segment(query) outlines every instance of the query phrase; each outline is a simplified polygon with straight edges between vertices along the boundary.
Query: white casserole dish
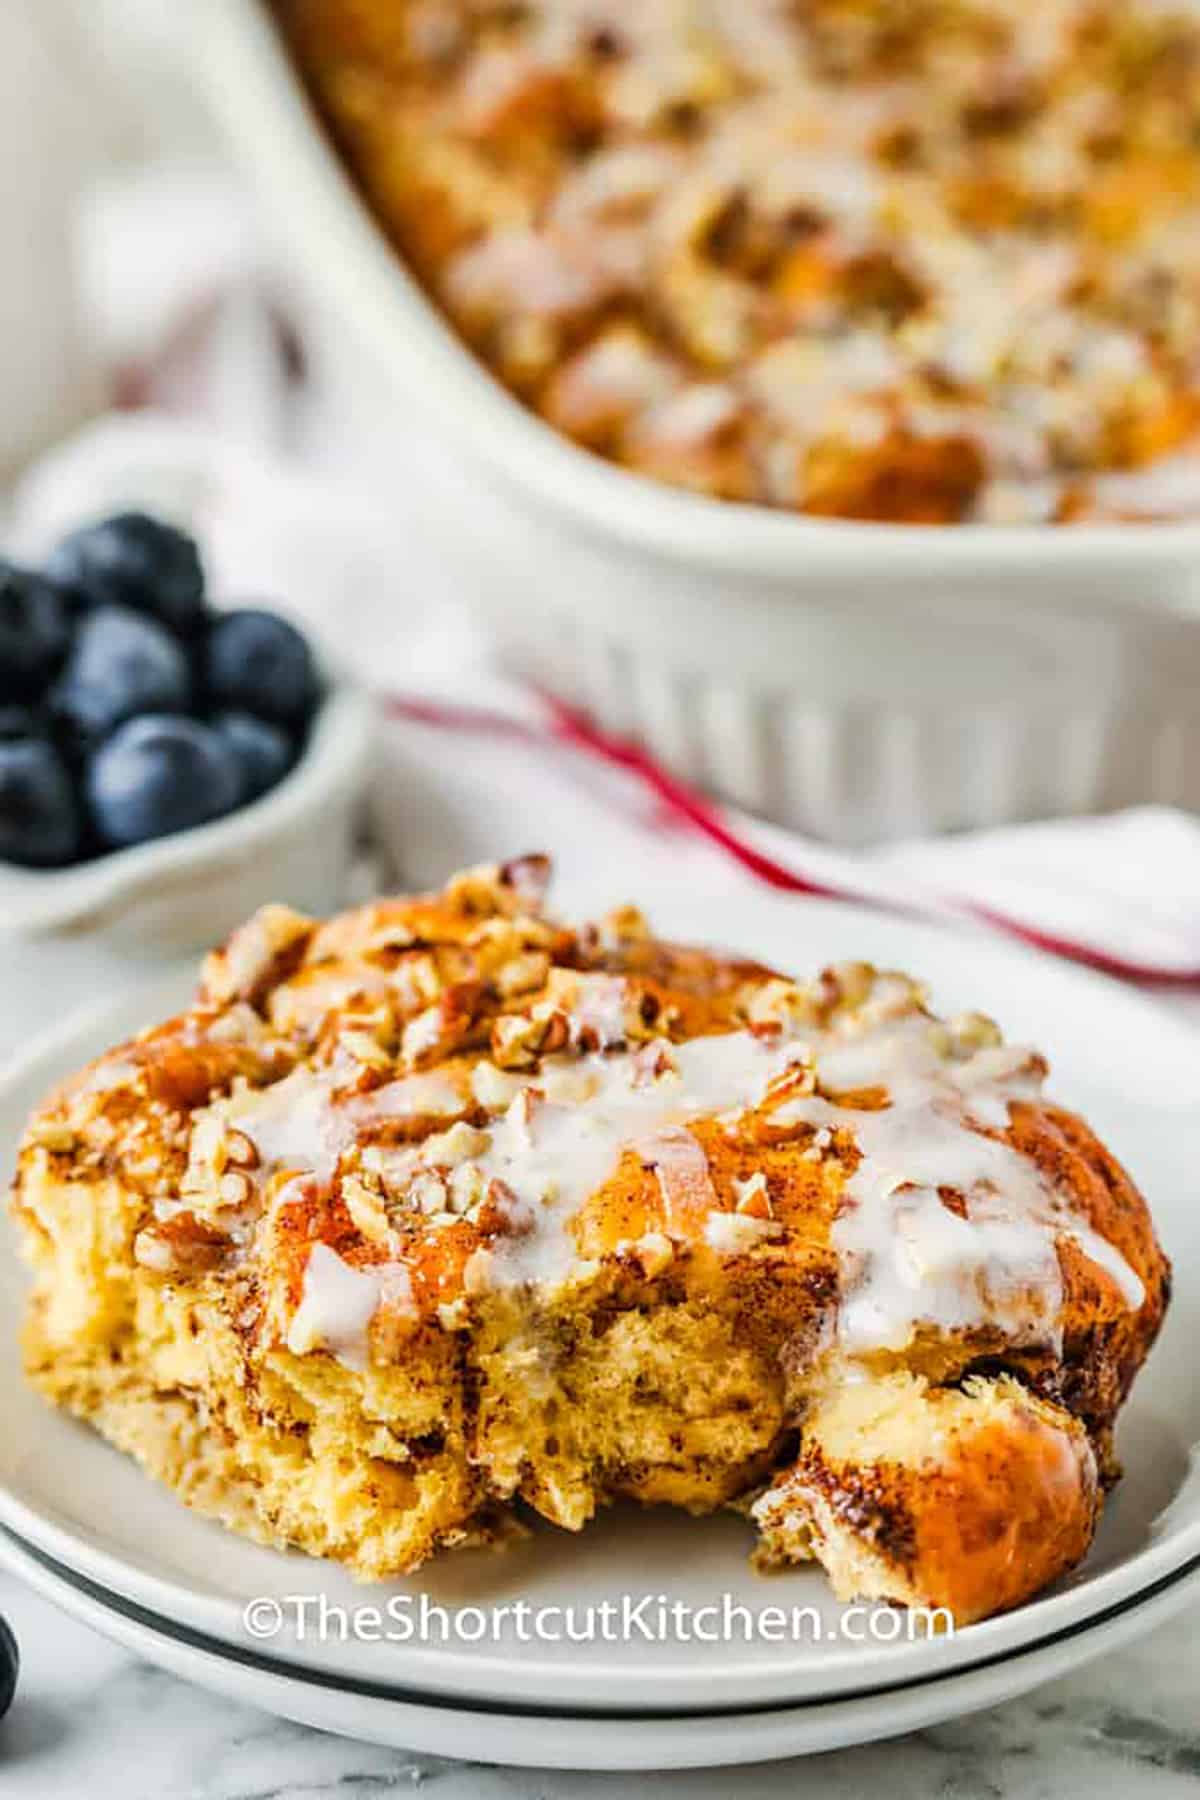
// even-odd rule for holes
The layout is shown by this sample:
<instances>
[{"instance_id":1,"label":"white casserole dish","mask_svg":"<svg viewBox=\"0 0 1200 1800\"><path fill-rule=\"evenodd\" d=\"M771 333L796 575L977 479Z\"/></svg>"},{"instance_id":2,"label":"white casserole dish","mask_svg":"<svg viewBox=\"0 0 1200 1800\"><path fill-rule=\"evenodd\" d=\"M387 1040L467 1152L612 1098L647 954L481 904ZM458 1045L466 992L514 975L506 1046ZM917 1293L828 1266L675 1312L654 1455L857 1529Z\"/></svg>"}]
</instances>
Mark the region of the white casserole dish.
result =
<instances>
[{"instance_id":1,"label":"white casserole dish","mask_svg":"<svg viewBox=\"0 0 1200 1800\"><path fill-rule=\"evenodd\" d=\"M382 496L399 492L461 588L492 620L509 663L587 708L606 729L639 736L678 773L801 830L848 843L1113 807L1141 799L1200 806L1200 521L1143 526L898 527L836 523L700 498L640 479L585 453L530 415L479 366L420 291L370 217L321 131L260 0L202 0L194 61L289 250L329 417L352 458L357 448Z\"/></svg>"}]
</instances>

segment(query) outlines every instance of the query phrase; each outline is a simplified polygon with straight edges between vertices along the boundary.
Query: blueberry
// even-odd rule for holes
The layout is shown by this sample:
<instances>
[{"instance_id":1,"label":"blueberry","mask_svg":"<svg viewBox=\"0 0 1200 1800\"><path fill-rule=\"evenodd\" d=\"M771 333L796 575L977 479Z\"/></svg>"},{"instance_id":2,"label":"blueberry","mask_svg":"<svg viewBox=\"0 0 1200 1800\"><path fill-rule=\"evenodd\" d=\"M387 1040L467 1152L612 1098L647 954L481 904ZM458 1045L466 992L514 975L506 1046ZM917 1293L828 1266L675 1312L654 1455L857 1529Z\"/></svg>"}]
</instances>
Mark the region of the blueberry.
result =
<instances>
[{"instance_id":1,"label":"blueberry","mask_svg":"<svg viewBox=\"0 0 1200 1800\"><path fill-rule=\"evenodd\" d=\"M63 660L69 641L68 611L62 596L51 583L34 574L5 563L0 563L0 699L26 703L38 697Z\"/></svg>"},{"instance_id":2,"label":"blueberry","mask_svg":"<svg viewBox=\"0 0 1200 1800\"><path fill-rule=\"evenodd\" d=\"M32 709L20 705L0 705L0 743L26 738L44 736L44 728L37 715Z\"/></svg>"},{"instance_id":3,"label":"blueberry","mask_svg":"<svg viewBox=\"0 0 1200 1800\"><path fill-rule=\"evenodd\" d=\"M45 573L85 605L122 605L153 616L179 636L192 636L202 628L206 615L203 569L195 542L187 534L164 522L140 512L126 512L76 530L56 547L45 564Z\"/></svg>"},{"instance_id":4,"label":"blueberry","mask_svg":"<svg viewBox=\"0 0 1200 1800\"><path fill-rule=\"evenodd\" d=\"M48 740L27 738L0 742L0 859L32 867L57 867L74 859L81 849L81 822L71 781L59 754Z\"/></svg>"},{"instance_id":5,"label":"blueberry","mask_svg":"<svg viewBox=\"0 0 1200 1800\"><path fill-rule=\"evenodd\" d=\"M81 622L69 660L53 695L56 711L86 740L100 739L125 719L138 713L182 711L189 705L191 684L187 660L182 648L161 624L121 606L104 606L88 614Z\"/></svg>"},{"instance_id":6,"label":"blueberry","mask_svg":"<svg viewBox=\"0 0 1200 1800\"><path fill-rule=\"evenodd\" d=\"M213 623L208 637L205 659L205 683L209 697L216 707L245 711L279 723L298 726L314 709L319 692L319 680L310 648L304 636L285 619L264 609L240 609L220 615Z\"/></svg>"},{"instance_id":7,"label":"blueberry","mask_svg":"<svg viewBox=\"0 0 1200 1800\"><path fill-rule=\"evenodd\" d=\"M16 1639L4 1618L0 1615L0 1720L4 1717L11 1705L15 1694L19 1664L19 1657Z\"/></svg>"},{"instance_id":8,"label":"blueberry","mask_svg":"<svg viewBox=\"0 0 1200 1800\"><path fill-rule=\"evenodd\" d=\"M234 753L220 733L197 721L169 714L148 714L125 722L96 752L87 771L86 789L93 822L101 840L110 847L126 846L199 825L228 812L239 803L242 776Z\"/></svg>"},{"instance_id":9,"label":"blueberry","mask_svg":"<svg viewBox=\"0 0 1200 1800\"><path fill-rule=\"evenodd\" d=\"M295 754L292 739L280 727L244 712L230 711L216 715L212 722L214 729L224 738L236 757L242 776L241 802L245 803L260 796L278 783L291 767Z\"/></svg>"}]
</instances>

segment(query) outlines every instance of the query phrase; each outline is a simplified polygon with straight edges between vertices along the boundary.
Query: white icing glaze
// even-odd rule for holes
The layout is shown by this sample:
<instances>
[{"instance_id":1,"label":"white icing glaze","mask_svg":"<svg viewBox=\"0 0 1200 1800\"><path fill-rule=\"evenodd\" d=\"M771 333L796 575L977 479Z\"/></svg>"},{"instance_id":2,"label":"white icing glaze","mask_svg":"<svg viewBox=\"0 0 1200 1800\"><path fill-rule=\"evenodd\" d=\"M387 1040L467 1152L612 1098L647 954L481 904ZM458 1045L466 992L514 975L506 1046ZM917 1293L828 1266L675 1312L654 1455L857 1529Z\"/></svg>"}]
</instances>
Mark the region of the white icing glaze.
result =
<instances>
[{"instance_id":1,"label":"white icing glaze","mask_svg":"<svg viewBox=\"0 0 1200 1800\"><path fill-rule=\"evenodd\" d=\"M570 1276L579 1258L567 1225L588 1197L612 1174L624 1149L634 1148L659 1169L665 1193L679 1195L685 1158L690 1191L709 1181L706 1165L699 1170L681 1129L689 1121L731 1108L744 1109L759 1102L768 1084L797 1053L795 1044L769 1043L746 1031L698 1038L671 1048L677 1072L647 1085L640 1084L636 1053L588 1057L583 1065L593 1084L586 1102L562 1105L547 1100L529 1112L517 1100L490 1130L490 1147L474 1160L485 1178L498 1180L532 1211L534 1229L494 1246L493 1280L501 1284L532 1282L554 1284ZM543 1072L580 1068L577 1060L547 1059ZM702 1164L700 1146L692 1139Z\"/></svg>"},{"instance_id":2,"label":"white icing glaze","mask_svg":"<svg viewBox=\"0 0 1200 1800\"><path fill-rule=\"evenodd\" d=\"M1200 510L1200 456L1193 452L1161 460L1141 469L1103 475L1094 481L1096 499L1104 507L1173 517L1193 514Z\"/></svg>"},{"instance_id":3,"label":"white icing glaze","mask_svg":"<svg viewBox=\"0 0 1200 1800\"><path fill-rule=\"evenodd\" d=\"M709 1246L723 1254L738 1254L757 1247L761 1243L780 1234L780 1229L775 1222L741 1214L713 1211L705 1222L704 1237Z\"/></svg>"},{"instance_id":4,"label":"white icing glaze","mask_svg":"<svg viewBox=\"0 0 1200 1800\"><path fill-rule=\"evenodd\" d=\"M926 1021L910 1016L846 1041L825 1039L816 1046L819 1093L789 1100L776 1111L776 1121L851 1132L860 1156L831 1235L843 1267L838 1336L851 1353L902 1348L920 1326L951 1332L996 1323L1014 1343L1056 1342L1063 1295L1055 1240L1064 1235L1116 1280L1131 1310L1143 1302L1142 1284L1120 1253L1068 1209L1032 1160L981 1129L1007 1126L1009 1101L1036 1096L1039 1066L1024 1051L1005 1046L985 1049L960 1062L941 1059ZM876 1110L840 1106L828 1094L884 1087L891 1103ZM963 1207L964 1217L943 1201L943 1191Z\"/></svg>"},{"instance_id":5,"label":"white icing glaze","mask_svg":"<svg viewBox=\"0 0 1200 1800\"><path fill-rule=\"evenodd\" d=\"M523 227L500 230L458 254L447 268L447 291L452 302L468 311L511 309L519 303L536 316L552 317L585 307L603 296L605 284L602 274L571 259L566 247Z\"/></svg>"},{"instance_id":6,"label":"white icing glaze","mask_svg":"<svg viewBox=\"0 0 1200 1800\"><path fill-rule=\"evenodd\" d=\"M627 1033L625 1011L629 988L625 977L601 973L579 975L576 980L576 996L568 1012L574 1038L584 1036L602 1049L625 1043Z\"/></svg>"},{"instance_id":7,"label":"white icing glaze","mask_svg":"<svg viewBox=\"0 0 1200 1800\"><path fill-rule=\"evenodd\" d=\"M678 377L668 360L630 332L614 332L594 342L563 367L555 386L554 409L556 422L572 430L588 432L662 401L677 385Z\"/></svg>"},{"instance_id":8,"label":"white icing glaze","mask_svg":"<svg viewBox=\"0 0 1200 1800\"><path fill-rule=\"evenodd\" d=\"M1023 1049L997 1045L960 1060L946 1060L937 1048L938 1026L911 1014L862 1031L787 1037L772 1044L744 1032L692 1040L671 1051L679 1074L639 1088L632 1055L588 1059L595 1088L582 1106L513 1107L492 1131L490 1147L475 1160L483 1176L497 1179L531 1210L535 1228L495 1250L493 1280L552 1282L568 1277L576 1258L567 1223L630 1146L655 1166L667 1202L668 1230L699 1214L712 1187L702 1152L685 1123L707 1114L735 1114L758 1103L772 1080L805 1055L815 1058L819 1092L782 1101L773 1114L776 1124L812 1125L821 1144L837 1129L850 1131L860 1155L831 1235L843 1272L838 1334L851 1353L904 1346L920 1326L952 1332L994 1323L1014 1342L1054 1341L1063 1303L1056 1239L1066 1236L1116 1281L1131 1309L1143 1301L1142 1285L1119 1252L1073 1214L1030 1159L984 1130L1007 1126L1009 1101L1037 1096L1041 1065ZM885 1087L891 1103L874 1110L839 1105L830 1095ZM730 1233L704 1226L712 1246L733 1250ZM939 1189L960 1197L965 1217L944 1204Z\"/></svg>"},{"instance_id":9,"label":"white icing glaze","mask_svg":"<svg viewBox=\"0 0 1200 1800\"><path fill-rule=\"evenodd\" d=\"M686 1240L699 1235L720 1254L740 1254L778 1235L774 1224L722 1212L702 1146L687 1126L705 1116L731 1123L760 1103L791 1068L800 1081L774 1093L772 1123L812 1134L801 1153L818 1162L835 1137L858 1152L830 1235L841 1269L837 1334L850 1356L903 1347L919 1329L954 1333L994 1324L1012 1344L1055 1343L1064 1299L1056 1243L1067 1238L1115 1281L1131 1310L1144 1298L1140 1281L1117 1250L1074 1213L1033 1161L997 1135L1009 1122L1009 1103L1039 1094L1043 1064L1024 1049L1000 1045L946 1055L947 1028L912 1010L881 980L868 1008L828 1031L790 1026L772 1035L741 1030L665 1047L547 1058L484 1133L462 1126L391 1153L399 1186L446 1162L495 1193L511 1230L489 1247L489 1285L556 1285L584 1272L570 1227L579 1210L631 1149L656 1173L666 1206L665 1230ZM253 1139L265 1166L287 1165L329 1180L341 1151L367 1125L385 1118L460 1113L466 1103L438 1072L401 1078L367 1095L333 1101L333 1071L320 1078L300 1074L243 1099L230 1121ZM314 1252L294 1333L326 1342L347 1360L381 1296L378 1271L353 1271ZM617 1031L624 984L593 986L574 1018L607 1043ZM884 1105L851 1104L868 1090L883 1090Z\"/></svg>"},{"instance_id":10,"label":"white icing glaze","mask_svg":"<svg viewBox=\"0 0 1200 1800\"><path fill-rule=\"evenodd\" d=\"M226 1111L231 1124L252 1140L264 1170L284 1166L312 1172L319 1180L329 1180L341 1148L350 1134L349 1122L332 1107L332 1076L319 1077L300 1068L277 1083L234 1099Z\"/></svg>"},{"instance_id":11,"label":"white icing glaze","mask_svg":"<svg viewBox=\"0 0 1200 1800\"><path fill-rule=\"evenodd\" d=\"M334 1097L340 1074L332 1069L316 1075L301 1068L273 1085L236 1098L226 1112L230 1123L254 1142L263 1170L286 1166L312 1173L320 1182L330 1180L339 1156L365 1128L389 1120L428 1116L441 1119L461 1112L466 1104L458 1089L445 1077L434 1072L404 1076L364 1094Z\"/></svg>"},{"instance_id":12,"label":"white icing glaze","mask_svg":"<svg viewBox=\"0 0 1200 1800\"><path fill-rule=\"evenodd\" d=\"M643 443L683 449L701 446L735 421L741 411L743 403L734 388L728 382L692 382L655 406L642 422L639 435Z\"/></svg>"},{"instance_id":13,"label":"white icing glaze","mask_svg":"<svg viewBox=\"0 0 1200 1800\"><path fill-rule=\"evenodd\" d=\"M644 1164L654 1169L663 1198L667 1228L686 1228L688 1223L708 1214L718 1214L719 1203L703 1148L694 1135L683 1126L671 1124L641 1138L635 1146Z\"/></svg>"},{"instance_id":14,"label":"white icing glaze","mask_svg":"<svg viewBox=\"0 0 1200 1800\"><path fill-rule=\"evenodd\" d=\"M366 1367L368 1359L368 1329L381 1301L398 1310L412 1310L411 1287L407 1269L397 1262L359 1269L348 1264L334 1250L323 1243L314 1244L305 1267L301 1302L291 1321L286 1346L298 1355L320 1346L328 1349L346 1366L359 1371Z\"/></svg>"},{"instance_id":15,"label":"white icing glaze","mask_svg":"<svg viewBox=\"0 0 1200 1800\"><path fill-rule=\"evenodd\" d=\"M445 1076L432 1071L401 1077L349 1102L349 1111L356 1128L393 1119L412 1118L423 1116L444 1117L463 1111L464 1099L457 1087Z\"/></svg>"}]
</instances>

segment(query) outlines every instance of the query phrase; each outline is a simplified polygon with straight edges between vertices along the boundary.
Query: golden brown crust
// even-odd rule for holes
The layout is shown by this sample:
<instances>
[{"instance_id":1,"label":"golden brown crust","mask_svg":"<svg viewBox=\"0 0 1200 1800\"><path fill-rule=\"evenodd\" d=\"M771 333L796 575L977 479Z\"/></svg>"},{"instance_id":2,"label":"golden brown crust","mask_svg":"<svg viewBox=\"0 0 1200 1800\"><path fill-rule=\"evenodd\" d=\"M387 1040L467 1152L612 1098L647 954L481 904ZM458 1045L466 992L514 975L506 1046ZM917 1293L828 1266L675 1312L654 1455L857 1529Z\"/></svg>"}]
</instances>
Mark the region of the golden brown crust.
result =
<instances>
[{"instance_id":1,"label":"golden brown crust","mask_svg":"<svg viewBox=\"0 0 1200 1800\"><path fill-rule=\"evenodd\" d=\"M1100 1489L1095 1456L1082 1424L1067 1411L1038 1400L1008 1377L969 1380L962 1389L928 1389L906 1377L892 1377L869 1395L841 1395L805 1419L800 1456L753 1509L762 1533L760 1559L766 1564L793 1559L798 1547L819 1558L842 1599L871 1599L946 1610L959 1625L1007 1610L1048 1584L1085 1555L1100 1511Z\"/></svg>"},{"instance_id":2,"label":"golden brown crust","mask_svg":"<svg viewBox=\"0 0 1200 1800\"><path fill-rule=\"evenodd\" d=\"M1018 1602L1079 1558L1092 1535L1097 1475L1111 1479L1113 1420L1163 1318L1170 1274L1137 1189L1082 1122L1040 1098L1041 1059L1006 1047L985 1019L935 1020L907 979L848 964L801 988L757 964L659 942L632 909L574 931L543 914L544 863L530 859L457 876L441 895L382 901L319 923L267 908L208 961L195 1006L106 1055L59 1088L29 1124L13 1197L37 1283L25 1338L30 1375L50 1398L87 1418L193 1503L256 1535L342 1558L366 1577L412 1568L439 1548L503 1533L514 1497L573 1530L619 1495L702 1510L747 1497L775 1474L761 1518L770 1555L818 1554L843 1587L950 1605L968 1618ZM884 1407L856 1450L838 1449L843 1389ZM899 1393L915 1425L894 1456L885 1400ZM1005 1563L992 1526L1007 1508L1017 1549ZM905 1554L888 1518L913 1525Z\"/></svg>"}]
</instances>

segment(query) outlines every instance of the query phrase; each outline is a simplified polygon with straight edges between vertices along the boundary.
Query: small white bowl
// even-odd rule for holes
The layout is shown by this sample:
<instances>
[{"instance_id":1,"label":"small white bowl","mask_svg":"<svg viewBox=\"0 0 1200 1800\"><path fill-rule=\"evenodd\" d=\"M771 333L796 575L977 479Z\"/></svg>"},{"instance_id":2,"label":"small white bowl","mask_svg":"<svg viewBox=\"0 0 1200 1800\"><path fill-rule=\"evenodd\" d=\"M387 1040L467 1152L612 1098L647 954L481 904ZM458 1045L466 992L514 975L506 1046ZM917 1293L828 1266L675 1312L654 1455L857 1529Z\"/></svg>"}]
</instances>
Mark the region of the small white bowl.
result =
<instances>
[{"instance_id":1,"label":"small white bowl","mask_svg":"<svg viewBox=\"0 0 1200 1800\"><path fill-rule=\"evenodd\" d=\"M156 958L195 951L218 943L259 905L274 899L320 915L342 904L370 757L374 711L368 695L351 681L327 670L327 690L301 757L280 784L256 801L220 819L63 870L32 870L0 863L0 936L20 934L45 941L68 939Z\"/></svg>"}]
</instances>

